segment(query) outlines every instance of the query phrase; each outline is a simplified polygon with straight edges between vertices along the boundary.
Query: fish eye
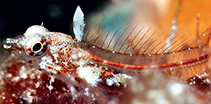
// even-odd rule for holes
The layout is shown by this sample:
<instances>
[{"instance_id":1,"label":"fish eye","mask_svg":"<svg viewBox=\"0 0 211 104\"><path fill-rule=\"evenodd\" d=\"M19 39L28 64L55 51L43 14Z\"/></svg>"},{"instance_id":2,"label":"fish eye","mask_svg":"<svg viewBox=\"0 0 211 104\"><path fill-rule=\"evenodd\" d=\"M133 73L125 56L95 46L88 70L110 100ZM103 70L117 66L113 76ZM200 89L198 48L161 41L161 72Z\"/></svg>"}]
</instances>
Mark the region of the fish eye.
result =
<instances>
[{"instance_id":1,"label":"fish eye","mask_svg":"<svg viewBox=\"0 0 211 104\"><path fill-rule=\"evenodd\" d=\"M43 54L47 49L47 44L46 40L42 37L34 37L30 38L26 44L25 48L26 47L27 54L31 55L32 56L38 56Z\"/></svg>"},{"instance_id":2,"label":"fish eye","mask_svg":"<svg viewBox=\"0 0 211 104\"><path fill-rule=\"evenodd\" d=\"M31 48L31 51L34 53L40 52L42 50L43 46L43 45L39 40L38 42L34 44Z\"/></svg>"}]
</instances>

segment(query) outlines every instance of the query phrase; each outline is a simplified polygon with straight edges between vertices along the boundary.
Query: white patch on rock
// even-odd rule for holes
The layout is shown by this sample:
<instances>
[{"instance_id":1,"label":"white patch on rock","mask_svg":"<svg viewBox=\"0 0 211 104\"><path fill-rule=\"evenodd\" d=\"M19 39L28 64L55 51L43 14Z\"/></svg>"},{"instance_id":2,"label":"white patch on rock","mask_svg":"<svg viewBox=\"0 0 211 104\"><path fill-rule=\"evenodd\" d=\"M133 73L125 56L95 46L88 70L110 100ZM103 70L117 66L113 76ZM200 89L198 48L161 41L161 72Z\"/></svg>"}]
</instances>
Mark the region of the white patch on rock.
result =
<instances>
[{"instance_id":1,"label":"white patch on rock","mask_svg":"<svg viewBox=\"0 0 211 104\"><path fill-rule=\"evenodd\" d=\"M53 87L52 85L49 85L48 88L50 91L54 88Z\"/></svg>"},{"instance_id":2,"label":"white patch on rock","mask_svg":"<svg viewBox=\"0 0 211 104\"><path fill-rule=\"evenodd\" d=\"M30 103L32 103L32 102L34 98L35 97L31 96L31 92L26 90L27 91L25 91L22 93L23 99Z\"/></svg>"},{"instance_id":3,"label":"white patch on rock","mask_svg":"<svg viewBox=\"0 0 211 104\"><path fill-rule=\"evenodd\" d=\"M20 79L20 77L18 76L15 77L10 80L13 82L18 82Z\"/></svg>"},{"instance_id":4,"label":"white patch on rock","mask_svg":"<svg viewBox=\"0 0 211 104\"><path fill-rule=\"evenodd\" d=\"M20 76L20 78L26 79L28 77L26 73L21 73Z\"/></svg>"},{"instance_id":5,"label":"white patch on rock","mask_svg":"<svg viewBox=\"0 0 211 104\"><path fill-rule=\"evenodd\" d=\"M11 76L12 78L12 74L8 73L7 75L6 73L6 77L10 78Z\"/></svg>"},{"instance_id":6,"label":"white patch on rock","mask_svg":"<svg viewBox=\"0 0 211 104\"><path fill-rule=\"evenodd\" d=\"M76 91L74 87L72 86L71 85L70 90L72 95L72 99L75 100L77 99Z\"/></svg>"},{"instance_id":7,"label":"white patch on rock","mask_svg":"<svg viewBox=\"0 0 211 104\"><path fill-rule=\"evenodd\" d=\"M26 69L27 70L25 66L22 66L20 69L19 76L20 74L20 78L26 79L28 77L27 73Z\"/></svg>"},{"instance_id":8,"label":"white patch on rock","mask_svg":"<svg viewBox=\"0 0 211 104\"><path fill-rule=\"evenodd\" d=\"M35 79L35 74L31 74L30 77L31 79Z\"/></svg>"},{"instance_id":9,"label":"white patch on rock","mask_svg":"<svg viewBox=\"0 0 211 104\"><path fill-rule=\"evenodd\" d=\"M77 68L77 73L80 77L81 78L85 79L87 83L91 84L92 86L96 86L96 83L102 80L100 79L99 78L101 74L100 71L101 73L101 69L96 67L88 67L90 66L83 67L81 66Z\"/></svg>"},{"instance_id":10,"label":"white patch on rock","mask_svg":"<svg viewBox=\"0 0 211 104\"><path fill-rule=\"evenodd\" d=\"M38 81L35 85L35 88L37 88L41 85L40 84Z\"/></svg>"},{"instance_id":11,"label":"white patch on rock","mask_svg":"<svg viewBox=\"0 0 211 104\"><path fill-rule=\"evenodd\" d=\"M125 82L126 84L126 79L131 79L132 77L125 74L116 74L118 75L113 75L115 76L106 80L107 85L109 85L110 86L116 84L114 85L120 86L120 84L125 85L126 85Z\"/></svg>"},{"instance_id":12,"label":"white patch on rock","mask_svg":"<svg viewBox=\"0 0 211 104\"><path fill-rule=\"evenodd\" d=\"M183 86L181 84L177 83L171 83L173 84L169 85L169 91L170 91L172 95L176 96L181 95L181 94L183 91Z\"/></svg>"},{"instance_id":13,"label":"white patch on rock","mask_svg":"<svg viewBox=\"0 0 211 104\"><path fill-rule=\"evenodd\" d=\"M85 88L85 90L84 95L89 96L89 88Z\"/></svg>"}]
</instances>

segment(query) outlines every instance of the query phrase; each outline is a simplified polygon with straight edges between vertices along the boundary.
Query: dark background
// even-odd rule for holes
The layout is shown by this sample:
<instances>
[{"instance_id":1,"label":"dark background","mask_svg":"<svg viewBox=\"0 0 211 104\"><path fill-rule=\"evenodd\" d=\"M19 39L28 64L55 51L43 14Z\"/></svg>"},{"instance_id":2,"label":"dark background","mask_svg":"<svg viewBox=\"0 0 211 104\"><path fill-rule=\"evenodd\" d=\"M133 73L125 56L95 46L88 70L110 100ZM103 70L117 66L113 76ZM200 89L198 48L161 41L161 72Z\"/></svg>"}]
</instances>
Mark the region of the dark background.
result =
<instances>
[{"instance_id":1,"label":"dark background","mask_svg":"<svg viewBox=\"0 0 211 104\"><path fill-rule=\"evenodd\" d=\"M9 0L0 0L0 39L2 40L7 38L16 36L24 33L29 26L35 25L39 25L43 22L44 22L44 26L51 31L64 32L62 33L72 34L72 19L77 5L81 5L80 6L85 15L85 17L90 13L100 9L101 7L109 2L109 0L13 0L15 1Z\"/></svg>"}]
</instances>

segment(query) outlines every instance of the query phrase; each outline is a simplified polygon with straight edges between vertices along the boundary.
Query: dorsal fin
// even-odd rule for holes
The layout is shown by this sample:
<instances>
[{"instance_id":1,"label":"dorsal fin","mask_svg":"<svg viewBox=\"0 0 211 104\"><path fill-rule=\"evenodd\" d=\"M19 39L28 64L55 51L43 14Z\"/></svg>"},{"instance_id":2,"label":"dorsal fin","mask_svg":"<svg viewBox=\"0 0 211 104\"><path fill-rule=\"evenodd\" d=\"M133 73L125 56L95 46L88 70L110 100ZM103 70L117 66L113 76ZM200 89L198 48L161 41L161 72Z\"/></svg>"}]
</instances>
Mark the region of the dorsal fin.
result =
<instances>
[{"instance_id":1,"label":"dorsal fin","mask_svg":"<svg viewBox=\"0 0 211 104\"><path fill-rule=\"evenodd\" d=\"M185 36L176 37L171 39L172 42L171 47L165 47L167 43L166 44L166 40L170 34L167 35L166 36L164 32L163 34L159 35L155 38L152 37L156 36L156 32L155 32L149 36L142 42L142 40L145 35L139 39L138 43L144 43L136 46L137 42L133 47L130 45L135 43L129 43L128 41L126 45L124 41L120 44L119 45L120 41L118 41L114 42L114 44L110 44L110 42L114 40L114 35L110 36L113 37L108 40L105 39L109 36L104 36L103 41L100 42L102 43L96 44L95 45L88 43L91 41L85 42L83 41L79 43L80 46L94 55L103 59L108 60L114 62L127 64L138 65L149 65L163 64L167 63L172 62L182 61L195 58L195 57L200 56L197 52L202 51L204 50L200 48L208 47L208 43L210 38L211 28L208 28L205 32L200 35L198 40L190 40L183 37ZM172 57L174 56L176 58L172 59L174 61L166 61L165 57ZM128 52L124 52L127 48L128 45L133 50ZM127 34L123 34L127 36L122 40L126 40L128 35L132 36L131 35L131 31ZM95 44L97 40L99 42L98 40L100 36L95 36L94 41ZM137 38L137 32L132 39L132 41ZM190 55L189 57L183 57L187 54L191 54ZM120 38L115 39L119 40L123 37L120 34ZM159 38L158 36L160 36L163 35L167 37L163 37ZM144 51L140 51L140 48L143 48ZM121 33L125 33L126 29ZM120 46L117 49L117 44ZM138 48L137 48L133 48L138 46L139 46ZM141 28L139 32L138 33L143 29ZM168 53L166 50L169 49ZM105 40L108 42L106 44ZM184 47L186 45L189 47ZM104 43L104 46L101 45ZM135 53L139 52L139 54ZM121 49L119 52L120 47ZM135 49L138 49L138 51L136 50ZM145 34L147 34L146 31ZM111 48L106 48L109 47Z\"/></svg>"},{"instance_id":2,"label":"dorsal fin","mask_svg":"<svg viewBox=\"0 0 211 104\"><path fill-rule=\"evenodd\" d=\"M180 6L178 6L175 17L172 21L172 26L170 27L170 31L162 30L151 27L146 25L142 27L137 26L131 27L133 26L126 26L122 25L118 27L114 33L111 29L111 32L103 29L93 33L89 31L85 37L85 41L79 42L79 45L85 50L91 53L96 60L105 61L105 63L112 65L117 65L126 67L127 66L131 66L131 68L142 68L164 66L172 66L177 65L182 67L183 62L187 64L187 63L191 63L195 61L200 61L202 56L202 60L208 56L207 50L211 32L211 28L209 28L202 33L198 32L199 21L197 24L196 39L192 39L185 34L178 33L179 28L177 22L180 11ZM199 18L197 15L197 22ZM181 2L177 3L181 5Z\"/></svg>"},{"instance_id":3,"label":"dorsal fin","mask_svg":"<svg viewBox=\"0 0 211 104\"><path fill-rule=\"evenodd\" d=\"M167 53L175 51L178 51L184 48L184 45L188 45L190 47L196 47L201 46L208 43L209 39L209 35L210 28L209 28L196 39L195 40L191 40L185 37L185 35L179 35L169 40L167 40L170 35L171 37L171 32L169 35L165 32L159 34L155 31L151 34L147 34L150 30L152 28L148 28L146 32L141 33L144 27L141 27L137 33L134 32L134 29L138 28L135 26L129 30L129 26L122 30L124 31L119 31L119 27L114 34L110 34L110 32L105 33L101 30L92 33L89 31L85 34L83 42L85 42L90 45L97 46L101 49L105 49L107 51L113 51L116 53L123 53L128 54L126 53L133 54L148 54L148 53L152 54ZM165 47L170 40L171 42L170 46L166 47ZM118 30L121 34L117 36L116 35L116 34ZM127 49L130 48L129 50Z\"/></svg>"}]
</instances>

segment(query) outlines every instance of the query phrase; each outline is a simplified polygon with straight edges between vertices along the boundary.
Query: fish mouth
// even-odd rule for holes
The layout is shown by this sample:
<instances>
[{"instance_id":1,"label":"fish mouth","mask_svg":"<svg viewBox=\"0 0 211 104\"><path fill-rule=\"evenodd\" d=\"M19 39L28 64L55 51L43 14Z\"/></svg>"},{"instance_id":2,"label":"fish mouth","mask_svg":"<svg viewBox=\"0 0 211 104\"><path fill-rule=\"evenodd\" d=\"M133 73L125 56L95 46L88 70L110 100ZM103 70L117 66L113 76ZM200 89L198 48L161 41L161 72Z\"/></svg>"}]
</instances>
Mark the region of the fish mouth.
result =
<instances>
[{"instance_id":1,"label":"fish mouth","mask_svg":"<svg viewBox=\"0 0 211 104\"><path fill-rule=\"evenodd\" d=\"M27 62L27 60L26 60L28 57L25 51L24 45L25 43L25 38L22 34L21 36L18 36L14 38L7 38L4 42L3 47L14 54L21 59Z\"/></svg>"},{"instance_id":2,"label":"fish mouth","mask_svg":"<svg viewBox=\"0 0 211 104\"><path fill-rule=\"evenodd\" d=\"M23 42L23 40L24 36L19 36L13 39L14 38L7 38L4 42L3 47L9 51L13 52L14 51L24 51Z\"/></svg>"}]
</instances>

